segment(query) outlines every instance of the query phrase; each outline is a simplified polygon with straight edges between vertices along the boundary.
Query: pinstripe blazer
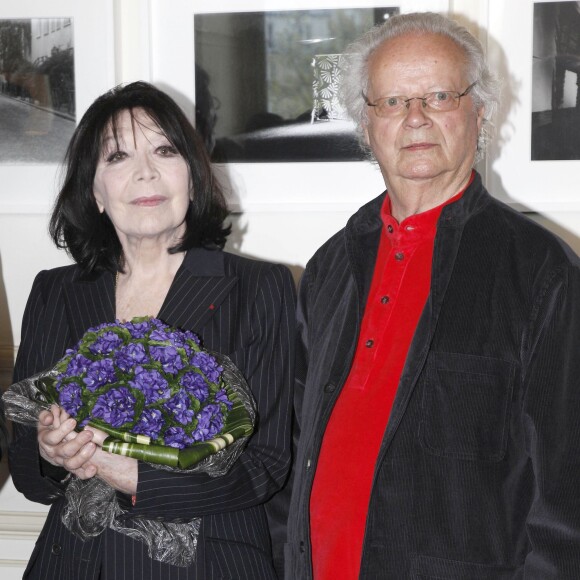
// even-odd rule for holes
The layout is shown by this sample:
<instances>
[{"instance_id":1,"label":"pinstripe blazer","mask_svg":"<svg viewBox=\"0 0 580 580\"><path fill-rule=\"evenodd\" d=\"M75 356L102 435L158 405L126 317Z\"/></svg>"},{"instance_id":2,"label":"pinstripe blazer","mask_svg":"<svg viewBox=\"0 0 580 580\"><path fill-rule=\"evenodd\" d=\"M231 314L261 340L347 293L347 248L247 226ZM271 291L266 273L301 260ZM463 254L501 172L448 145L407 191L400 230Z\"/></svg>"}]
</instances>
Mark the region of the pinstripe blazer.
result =
<instances>
[{"instance_id":1,"label":"pinstripe blazer","mask_svg":"<svg viewBox=\"0 0 580 580\"><path fill-rule=\"evenodd\" d=\"M178 568L150 560L142 543L108 529L94 539L83 542L70 533L61 522L65 471L39 459L35 430L16 425L10 452L11 473L16 487L30 500L52 505L47 520L40 535L24 578L66 580L120 579L127 580L167 580L229 578L254 580L275 578L266 502L284 484L290 464L290 423L295 291L291 275L285 267L242 258L225 252L195 249L189 251L173 282L158 317L168 324L199 333L205 347L228 355L246 377L257 403L258 425L245 450L227 475L213 479L204 474L177 474L159 470L139 461L137 504L129 509L128 526L133 518L150 518L170 522L186 522L196 517L202 518L196 561L190 568ZM83 280L76 265L40 272L34 283L24 316L22 338L15 368L15 381L52 366L79 339L87 328L115 318L114 278L109 272Z\"/></svg>"}]
</instances>

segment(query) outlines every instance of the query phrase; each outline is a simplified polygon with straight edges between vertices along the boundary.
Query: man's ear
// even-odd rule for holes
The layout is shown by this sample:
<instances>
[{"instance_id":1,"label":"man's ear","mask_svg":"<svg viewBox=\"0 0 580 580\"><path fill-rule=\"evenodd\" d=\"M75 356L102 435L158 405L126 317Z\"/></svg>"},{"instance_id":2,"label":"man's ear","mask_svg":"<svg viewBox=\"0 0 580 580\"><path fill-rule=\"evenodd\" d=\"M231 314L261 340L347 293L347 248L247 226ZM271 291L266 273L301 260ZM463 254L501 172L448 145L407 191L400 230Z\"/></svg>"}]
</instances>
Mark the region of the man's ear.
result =
<instances>
[{"instance_id":1,"label":"man's ear","mask_svg":"<svg viewBox=\"0 0 580 580\"><path fill-rule=\"evenodd\" d=\"M478 135L480 131L481 131L484 120L485 108L486 107L482 106L478 109L477 114L477 119Z\"/></svg>"},{"instance_id":2,"label":"man's ear","mask_svg":"<svg viewBox=\"0 0 580 580\"><path fill-rule=\"evenodd\" d=\"M367 146L370 147L370 143L368 131L368 124L366 123L365 122L362 126L363 136L364 134L364 140Z\"/></svg>"}]
</instances>

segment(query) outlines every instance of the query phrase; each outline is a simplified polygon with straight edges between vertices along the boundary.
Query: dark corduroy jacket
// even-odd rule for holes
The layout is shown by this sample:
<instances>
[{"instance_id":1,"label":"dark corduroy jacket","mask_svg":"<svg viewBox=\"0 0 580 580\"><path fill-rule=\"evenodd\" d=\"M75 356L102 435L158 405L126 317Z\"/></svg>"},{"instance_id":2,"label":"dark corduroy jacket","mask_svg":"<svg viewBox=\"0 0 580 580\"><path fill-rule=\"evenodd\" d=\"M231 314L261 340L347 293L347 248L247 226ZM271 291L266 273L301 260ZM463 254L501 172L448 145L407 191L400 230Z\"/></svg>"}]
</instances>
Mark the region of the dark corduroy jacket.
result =
<instances>
[{"instance_id":1,"label":"dark corduroy jacket","mask_svg":"<svg viewBox=\"0 0 580 580\"><path fill-rule=\"evenodd\" d=\"M580 269L578 259L558 238L490 196L477 176L462 198L442 210L435 241L430 293L411 345L376 464L366 525L360 579L517 579L580 579ZM286 577L293 580L312 578L309 527L309 500L324 430L350 368L374 266L381 227L382 195L359 210L339 233L329 240L308 263L299 294L298 321L303 342L296 402L301 429L286 551ZM345 425L350 431L364 443L364 425ZM356 457L344 458L345 465L356 468Z\"/></svg>"}]
</instances>

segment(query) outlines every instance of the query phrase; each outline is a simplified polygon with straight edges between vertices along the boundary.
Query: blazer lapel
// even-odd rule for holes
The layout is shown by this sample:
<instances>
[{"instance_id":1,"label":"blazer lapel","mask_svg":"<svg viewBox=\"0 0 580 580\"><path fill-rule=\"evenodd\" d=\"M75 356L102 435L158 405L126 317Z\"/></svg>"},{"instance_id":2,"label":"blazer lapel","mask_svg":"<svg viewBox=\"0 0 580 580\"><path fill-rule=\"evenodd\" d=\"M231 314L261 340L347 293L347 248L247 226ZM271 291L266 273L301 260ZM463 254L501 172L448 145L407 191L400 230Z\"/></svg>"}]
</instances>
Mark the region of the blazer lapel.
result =
<instances>
[{"instance_id":1,"label":"blazer lapel","mask_svg":"<svg viewBox=\"0 0 580 580\"><path fill-rule=\"evenodd\" d=\"M217 311L224 300L239 281L237 276L226 276L223 252L196 248L187 252L183 263L177 273L159 313L158 317L174 326L189 329L202 328ZM105 322L113 322L115 318L115 299L114 278L111 273L106 272L87 280L78 279L65 285L64 289L67 318L73 344L77 342L88 329Z\"/></svg>"},{"instance_id":2,"label":"blazer lapel","mask_svg":"<svg viewBox=\"0 0 580 580\"><path fill-rule=\"evenodd\" d=\"M177 327L196 330L203 327L215 314L226 297L237 284L238 280L237 276L227 276L225 272L224 252L195 248L188 252L181 267L178 271L169 292L159 313L159 318Z\"/></svg>"},{"instance_id":3,"label":"blazer lapel","mask_svg":"<svg viewBox=\"0 0 580 580\"><path fill-rule=\"evenodd\" d=\"M115 303L114 278L111 273L106 272L89 279L78 279L65 285L64 291L66 314L73 344L77 342L89 328L105 322L113 322L115 318Z\"/></svg>"}]
</instances>

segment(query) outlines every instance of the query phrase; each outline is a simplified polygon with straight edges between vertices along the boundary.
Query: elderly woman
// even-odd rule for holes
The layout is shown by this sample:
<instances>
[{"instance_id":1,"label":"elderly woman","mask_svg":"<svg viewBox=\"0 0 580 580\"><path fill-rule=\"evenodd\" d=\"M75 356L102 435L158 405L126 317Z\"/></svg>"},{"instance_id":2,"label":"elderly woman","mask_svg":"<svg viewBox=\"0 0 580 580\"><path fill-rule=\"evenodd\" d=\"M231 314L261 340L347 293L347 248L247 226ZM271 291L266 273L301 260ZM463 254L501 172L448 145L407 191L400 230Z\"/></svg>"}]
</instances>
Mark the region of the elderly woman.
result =
<instances>
[{"instance_id":1,"label":"elderly woman","mask_svg":"<svg viewBox=\"0 0 580 580\"><path fill-rule=\"evenodd\" d=\"M244 452L226 475L214 479L204 474L169 473L133 459L106 453L100 447L100 431L74 432L75 421L56 406L41 415L37 431L17 425L10 451L12 477L17 488L30 500L52 505L24 577L63 580L106 579L275 578L266 504L285 482L290 462L289 438L293 337L294 286L289 271L281 266L249 260L222 251L229 229L223 225L228 211L198 134L172 99L149 84L140 82L114 89L96 100L80 121L67 151L66 175L50 221L50 232L56 245L67 250L77 264L41 272L35 279L25 312L14 380L20 380L52 366L89 328L102 323L152 314L171 325L198 333L205 348L228 355L245 376L256 400L258 425ZM64 492L72 477L101 479L114 488L127 511L127 526L136 518L182 523L202 518L195 562L186 569L150 559L143 543L109 529L83 542L63 525Z\"/></svg>"}]
</instances>

